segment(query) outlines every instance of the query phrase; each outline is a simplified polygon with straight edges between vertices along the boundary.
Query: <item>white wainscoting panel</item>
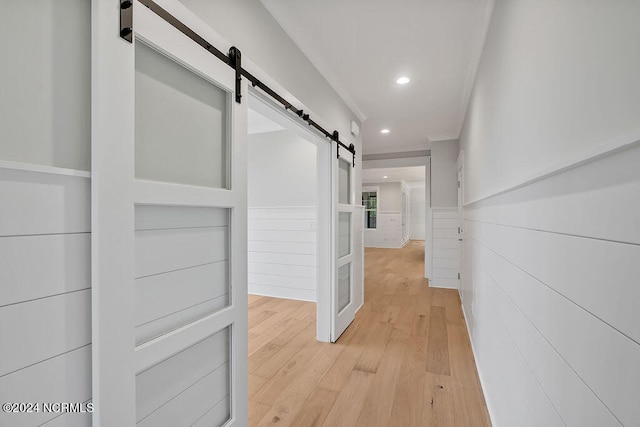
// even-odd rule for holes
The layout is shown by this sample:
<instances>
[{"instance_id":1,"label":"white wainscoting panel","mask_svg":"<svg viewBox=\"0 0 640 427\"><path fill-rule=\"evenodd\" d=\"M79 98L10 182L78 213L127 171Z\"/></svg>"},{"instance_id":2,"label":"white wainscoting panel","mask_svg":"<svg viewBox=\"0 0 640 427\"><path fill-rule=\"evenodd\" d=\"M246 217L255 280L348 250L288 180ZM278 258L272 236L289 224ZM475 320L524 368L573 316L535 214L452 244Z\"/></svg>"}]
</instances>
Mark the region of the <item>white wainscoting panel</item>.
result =
<instances>
[{"instance_id":1,"label":"white wainscoting panel","mask_svg":"<svg viewBox=\"0 0 640 427\"><path fill-rule=\"evenodd\" d=\"M432 215L433 219L432 224L433 250L432 257L432 276L430 279L430 286L436 287L457 289L459 284L458 275L460 271L459 263L458 218L458 212L457 208L431 208Z\"/></svg>"},{"instance_id":2,"label":"white wainscoting panel","mask_svg":"<svg viewBox=\"0 0 640 427\"><path fill-rule=\"evenodd\" d=\"M7 375L0 378L0 399L4 402L83 402L90 400L87 396L91 396L91 344L43 361ZM36 426L53 419L60 414L42 411L37 413L25 413L19 414L0 412L0 426L27 427Z\"/></svg>"},{"instance_id":3,"label":"white wainscoting panel","mask_svg":"<svg viewBox=\"0 0 640 427\"><path fill-rule=\"evenodd\" d=\"M51 420L41 425L43 427L93 427L92 417L92 413L65 413L57 416ZM83 403L85 405L93 401L89 400Z\"/></svg>"},{"instance_id":4,"label":"white wainscoting panel","mask_svg":"<svg viewBox=\"0 0 640 427\"><path fill-rule=\"evenodd\" d=\"M86 318L90 316L91 300L91 290L83 290L39 299L7 306L0 308L0 340L4 349L11 350L5 352L0 360L0 377L7 374L63 353L71 349L83 347L91 342L91 325ZM69 307L75 307L69 311Z\"/></svg>"},{"instance_id":5,"label":"white wainscoting panel","mask_svg":"<svg viewBox=\"0 0 640 427\"><path fill-rule=\"evenodd\" d=\"M365 247L390 248L400 248L404 245L402 233L402 216L401 212L383 211L378 211L377 216L377 229L364 229L364 237Z\"/></svg>"},{"instance_id":6,"label":"white wainscoting panel","mask_svg":"<svg viewBox=\"0 0 640 427\"><path fill-rule=\"evenodd\" d=\"M464 211L464 261L461 288L462 301L488 405L496 426L525 425L558 425L591 427L640 425L640 324L638 313L640 302L640 225L637 214L640 207L640 144L632 144L626 149L593 159L569 169L466 207Z\"/></svg>"},{"instance_id":7,"label":"white wainscoting panel","mask_svg":"<svg viewBox=\"0 0 640 427\"><path fill-rule=\"evenodd\" d=\"M0 168L0 341L6 350L0 358L0 402L85 402L91 399L91 361L90 180L87 173L49 167L12 167L2 163ZM54 413L8 414L0 411L0 426L33 426L56 420L60 414ZM86 415L79 420L88 421Z\"/></svg>"},{"instance_id":8,"label":"white wainscoting panel","mask_svg":"<svg viewBox=\"0 0 640 427\"><path fill-rule=\"evenodd\" d=\"M45 297L59 295L77 291L89 289L91 282L90 256L91 252L91 235L88 231L84 233L36 235L6 236L0 238L0 284L5 284L0 295L0 306L19 303Z\"/></svg>"},{"instance_id":9,"label":"white wainscoting panel","mask_svg":"<svg viewBox=\"0 0 640 427\"><path fill-rule=\"evenodd\" d=\"M249 272L248 283L249 293L274 297L312 301L316 301L317 273L317 255L316 206L306 206L304 207L273 207L265 208L251 207L248 211L248 264Z\"/></svg>"}]
</instances>

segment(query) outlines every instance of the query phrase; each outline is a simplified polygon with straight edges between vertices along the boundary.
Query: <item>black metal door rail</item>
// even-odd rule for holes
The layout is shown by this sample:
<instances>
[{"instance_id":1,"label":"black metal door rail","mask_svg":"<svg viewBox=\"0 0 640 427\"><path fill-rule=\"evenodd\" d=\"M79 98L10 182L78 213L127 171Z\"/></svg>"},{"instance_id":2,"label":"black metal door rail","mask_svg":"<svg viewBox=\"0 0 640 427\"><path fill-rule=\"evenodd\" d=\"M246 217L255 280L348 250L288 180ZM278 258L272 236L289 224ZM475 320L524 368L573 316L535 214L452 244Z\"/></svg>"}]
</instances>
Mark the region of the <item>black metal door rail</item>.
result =
<instances>
[{"instance_id":1,"label":"black metal door rail","mask_svg":"<svg viewBox=\"0 0 640 427\"><path fill-rule=\"evenodd\" d=\"M352 143L348 146L339 140L339 134L337 130L330 133L310 118L303 110L299 110L285 99L241 66L241 51L233 45L226 54L216 48L195 32L152 0L137 0L165 21L223 62L235 70L236 77L236 88L235 99L237 103L241 103L241 80L243 76L249 80L253 86L258 88L284 106L285 110L290 110L326 137L338 144L338 150L337 157L340 158L339 151L340 146L352 153L352 165L355 166L355 148ZM120 36L132 44L133 38L133 4L131 0L120 0L121 15L120 20Z\"/></svg>"}]
</instances>

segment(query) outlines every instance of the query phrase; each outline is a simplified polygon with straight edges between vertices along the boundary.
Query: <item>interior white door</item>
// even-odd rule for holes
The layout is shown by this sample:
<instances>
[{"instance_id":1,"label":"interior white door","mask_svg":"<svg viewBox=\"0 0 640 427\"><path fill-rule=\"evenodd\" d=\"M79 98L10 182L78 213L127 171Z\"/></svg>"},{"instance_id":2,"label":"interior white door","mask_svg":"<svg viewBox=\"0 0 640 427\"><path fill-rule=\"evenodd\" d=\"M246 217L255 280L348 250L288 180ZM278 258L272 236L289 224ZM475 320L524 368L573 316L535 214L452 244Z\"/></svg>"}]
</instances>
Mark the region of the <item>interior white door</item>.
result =
<instances>
[{"instance_id":1,"label":"interior white door","mask_svg":"<svg viewBox=\"0 0 640 427\"><path fill-rule=\"evenodd\" d=\"M101 374L111 376L112 380L100 382L101 405L109 406L108 396L117 401L118 380L135 386L135 399L118 402L125 412L135 414L135 424L142 426L246 426L248 421L247 372L247 323L246 146L247 84L242 83L243 103L235 102L235 74L233 70L140 3L135 3L134 22L135 82L134 147L121 155L123 164L133 164L133 176L123 181L117 168L101 171L100 179L105 188L112 179L124 194L132 194L130 209L134 223L123 221L121 233L131 233L134 252L130 283L133 287L133 301L117 301L93 316L103 325L118 313L131 321L121 331L133 337L128 347L113 348L110 356L133 368L121 370L107 361ZM156 0L165 10L207 39L206 27L176 0ZM132 425L128 418L116 421L111 417L109 425ZM93 253L99 262L102 253Z\"/></svg>"},{"instance_id":2,"label":"interior white door","mask_svg":"<svg viewBox=\"0 0 640 427\"><path fill-rule=\"evenodd\" d=\"M355 212L354 199L354 178L351 152L338 148L334 142L334 153L336 149L340 155L334 163L335 213L335 275L332 288L332 318L331 341L335 342L354 319L357 306L355 297L360 290L355 288L359 286L359 281L354 280L355 267L354 260L354 216Z\"/></svg>"}]
</instances>

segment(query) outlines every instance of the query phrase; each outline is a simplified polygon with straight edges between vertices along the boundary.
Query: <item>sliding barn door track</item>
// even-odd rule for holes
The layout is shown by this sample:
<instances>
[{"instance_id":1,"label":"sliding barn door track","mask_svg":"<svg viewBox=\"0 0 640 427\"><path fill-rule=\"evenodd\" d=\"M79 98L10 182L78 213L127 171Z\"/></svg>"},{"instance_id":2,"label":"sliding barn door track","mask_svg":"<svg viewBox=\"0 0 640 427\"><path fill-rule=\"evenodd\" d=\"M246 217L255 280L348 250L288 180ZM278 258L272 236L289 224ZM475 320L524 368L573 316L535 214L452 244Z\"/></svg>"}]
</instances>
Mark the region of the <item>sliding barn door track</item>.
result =
<instances>
[{"instance_id":1,"label":"sliding barn door track","mask_svg":"<svg viewBox=\"0 0 640 427\"><path fill-rule=\"evenodd\" d=\"M324 137L336 142L338 146L337 158L341 157L339 151L341 146L352 154L352 165L355 166L355 148L353 144L347 145L340 141L338 131L329 132L313 120L302 110L298 109L272 89L262 82L248 71L242 67L241 52L239 48L232 46L227 54L219 50L194 31L152 0L137 0L172 26L220 60L235 70L236 87L235 101L241 104L241 80L243 76L250 81L253 87L256 87L284 106L285 110L289 110L312 127L321 133ZM120 37L131 43L133 42L133 5L131 0L120 0Z\"/></svg>"}]
</instances>

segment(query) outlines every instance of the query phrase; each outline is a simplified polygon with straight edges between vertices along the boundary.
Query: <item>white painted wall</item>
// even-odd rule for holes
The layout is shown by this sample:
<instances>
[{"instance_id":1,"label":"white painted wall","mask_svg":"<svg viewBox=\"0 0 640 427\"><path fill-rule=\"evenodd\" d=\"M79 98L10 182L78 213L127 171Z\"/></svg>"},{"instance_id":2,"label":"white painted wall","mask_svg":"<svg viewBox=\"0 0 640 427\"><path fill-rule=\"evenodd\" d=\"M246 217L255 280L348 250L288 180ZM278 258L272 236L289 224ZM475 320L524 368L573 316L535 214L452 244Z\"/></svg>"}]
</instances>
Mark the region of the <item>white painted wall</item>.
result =
<instances>
[{"instance_id":1,"label":"white painted wall","mask_svg":"<svg viewBox=\"0 0 640 427\"><path fill-rule=\"evenodd\" d=\"M607 2L512 0L497 0L460 142L465 155L464 240L461 293L464 309L488 406L495 426L640 426L640 407L636 404L640 391L640 333L637 310L640 299L638 283L640 251L640 168L640 80L640 58L638 52L640 3L632 1Z\"/></svg>"},{"instance_id":2,"label":"white painted wall","mask_svg":"<svg viewBox=\"0 0 640 427\"><path fill-rule=\"evenodd\" d=\"M286 130L249 135L248 172L248 206L253 207L299 206L315 207L317 203L316 180L316 149L315 145L303 139L293 132Z\"/></svg>"},{"instance_id":3,"label":"white painted wall","mask_svg":"<svg viewBox=\"0 0 640 427\"><path fill-rule=\"evenodd\" d=\"M399 248L403 246L404 242L402 234L402 184L399 182L382 182L378 183L368 183L364 184L363 188L378 188L378 198L377 229L364 229L364 241L365 247Z\"/></svg>"},{"instance_id":4,"label":"white painted wall","mask_svg":"<svg viewBox=\"0 0 640 427\"><path fill-rule=\"evenodd\" d=\"M425 240L425 216L426 212L425 193L425 187L424 186L412 186L409 191L410 203L410 211L409 215L410 229L410 240Z\"/></svg>"},{"instance_id":5,"label":"white painted wall","mask_svg":"<svg viewBox=\"0 0 640 427\"><path fill-rule=\"evenodd\" d=\"M431 197L431 207L457 207L457 173L456 162L458 155L459 149L457 140L447 140L445 141L433 141L431 149L431 160L432 164L431 173L431 184L432 188Z\"/></svg>"},{"instance_id":6,"label":"white painted wall","mask_svg":"<svg viewBox=\"0 0 640 427\"><path fill-rule=\"evenodd\" d=\"M3 53L3 65L0 69L0 81L4 82L0 90L0 159L82 170L90 170L91 58L91 14L90 0L64 0L53 2L46 0L3 2L0 6L0 49Z\"/></svg>"},{"instance_id":7,"label":"white painted wall","mask_svg":"<svg viewBox=\"0 0 640 427\"><path fill-rule=\"evenodd\" d=\"M640 87L636 78L640 69L640 58L629 51L638 37L638 2L631 0L618 1L613 5L607 2L572 0L559 4L550 0L539 2L521 0L512 2L497 1L476 81L463 132L461 146L466 156L466 201L473 201L519 184L545 171L551 171L638 129ZM540 37L533 37L532 33L543 23L546 30Z\"/></svg>"},{"instance_id":8,"label":"white painted wall","mask_svg":"<svg viewBox=\"0 0 640 427\"><path fill-rule=\"evenodd\" d=\"M369 187L379 187L378 202L378 207L379 211L388 212L400 212L402 207L402 197L401 193L402 185L400 182L380 182L376 183L366 183L362 186Z\"/></svg>"}]
</instances>

